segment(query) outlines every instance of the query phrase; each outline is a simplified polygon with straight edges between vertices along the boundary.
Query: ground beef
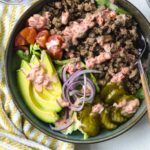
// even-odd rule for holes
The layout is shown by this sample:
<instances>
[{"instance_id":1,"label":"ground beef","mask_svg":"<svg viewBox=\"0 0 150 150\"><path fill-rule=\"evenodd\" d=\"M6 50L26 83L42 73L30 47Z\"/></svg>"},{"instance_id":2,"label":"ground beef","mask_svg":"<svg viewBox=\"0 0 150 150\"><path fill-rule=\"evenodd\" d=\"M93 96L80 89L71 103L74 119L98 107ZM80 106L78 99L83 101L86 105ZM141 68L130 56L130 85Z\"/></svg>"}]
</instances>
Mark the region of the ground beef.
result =
<instances>
[{"instance_id":1,"label":"ground beef","mask_svg":"<svg viewBox=\"0 0 150 150\"><path fill-rule=\"evenodd\" d=\"M100 55L100 53L109 51L112 55L112 59L105 62L100 65L95 64L93 68L102 72L102 75L96 75L99 85L101 86L109 82L113 75L120 71L120 68L125 67L132 68L138 57L138 52L136 48L135 49L135 44L139 37L137 30L137 24L132 17L133 16L122 14L117 14L114 12L109 10L104 7L97 8L95 2L92 0L57 0L54 2L52 2L45 6L42 13L49 11L50 13L49 19L48 28L51 34L62 34L66 27L70 26L73 22L78 20L80 21L84 19L88 14L92 14L96 11L102 15L99 16L106 16L103 18L101 17L96 19L97 23L95 23L93 27L89 29L83 37L77 39L77 45L73 45L69 39L66 40L69 46L68 48L64 50L64 59L74 58L75 57L80 58L85 63L87 59L94 58ZM133 71L132 75L126 77L125 79L130 93L134 94L136 90L140 87L140 79L138 71ZM69 12L69 17L66 24L62 23L61 18L63 12Z\"/></svg>"}]
</instances>

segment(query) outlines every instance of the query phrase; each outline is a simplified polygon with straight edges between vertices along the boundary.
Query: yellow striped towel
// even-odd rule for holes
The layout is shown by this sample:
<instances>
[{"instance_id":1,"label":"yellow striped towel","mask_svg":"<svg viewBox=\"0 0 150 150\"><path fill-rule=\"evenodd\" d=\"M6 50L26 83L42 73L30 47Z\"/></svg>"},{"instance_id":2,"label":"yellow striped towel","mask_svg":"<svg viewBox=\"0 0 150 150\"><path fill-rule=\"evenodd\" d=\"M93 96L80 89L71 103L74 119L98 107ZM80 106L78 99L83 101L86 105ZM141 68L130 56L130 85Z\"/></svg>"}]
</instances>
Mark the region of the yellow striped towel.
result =
<instances>
[{"instance_id":1,"label":"yellow striped towel","mask_svg":"<svg viewBox=\"0 0 150 150\"><path fill-rule=\"evenodd\" d=\"M13 150L31 150L35 149L46 150L50 149L55 150L72 150L74 149L74 145L60 141L57 140L47 136L36 129L26 120L23 117L17 109L12 100L7 88L5 84L4 71L4 49L5 49L11 32L15 23L18 19L21 14L30 6L29 4L17 6L13 5L8 5L0 3L0 90L0 142L0 150L6 150L4 149Z\"/></svg>"}]
</instances>

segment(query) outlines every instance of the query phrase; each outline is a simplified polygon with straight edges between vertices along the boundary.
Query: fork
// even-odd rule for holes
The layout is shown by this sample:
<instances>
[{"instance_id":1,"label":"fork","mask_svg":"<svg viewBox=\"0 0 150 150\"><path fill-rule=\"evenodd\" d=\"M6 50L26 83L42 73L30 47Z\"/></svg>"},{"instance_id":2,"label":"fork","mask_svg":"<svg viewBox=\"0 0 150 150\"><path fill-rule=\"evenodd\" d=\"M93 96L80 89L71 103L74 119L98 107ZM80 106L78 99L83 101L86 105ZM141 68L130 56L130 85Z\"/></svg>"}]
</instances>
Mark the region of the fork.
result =
<instances>
[{"instance_id":1,"label":"fork","mask_svg":"<svg viewBox=\"0 0 150 150\"><path fill-rule=\"evenodd\" d=\"M146 41L142 34L141 35L141 39L143 43L143 48L140 48L139 50L140 56L137 62L136 63L138 66L139 71L142 85L144 93L146 105L147 107L148 119L150 123L150 96L149 92L150 94L149 89L148 82L146 78L144 70L142 64L141 59L146 49L147 45Z\"/></svg>"}]
</instances>

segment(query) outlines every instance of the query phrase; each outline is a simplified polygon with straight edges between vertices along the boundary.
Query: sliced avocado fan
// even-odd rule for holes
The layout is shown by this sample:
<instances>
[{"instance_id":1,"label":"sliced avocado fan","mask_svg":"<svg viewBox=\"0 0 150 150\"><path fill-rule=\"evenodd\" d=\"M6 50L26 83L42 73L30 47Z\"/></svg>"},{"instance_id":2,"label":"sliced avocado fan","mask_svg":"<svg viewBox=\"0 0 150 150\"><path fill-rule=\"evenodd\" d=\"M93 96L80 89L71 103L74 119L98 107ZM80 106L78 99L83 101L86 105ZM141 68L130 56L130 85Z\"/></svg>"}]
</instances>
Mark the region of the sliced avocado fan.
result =
<instances>
[{"instance_id":1,"label":"sliced avocado fan","mask_svg":"<svg viewBox=\"0 0 150 150\"><path fill-rule=\"evenodd\" d=\"M41 58L42 59L37 58L34 54L32 57L30 63L26 62L27 61L22 60L21 67L18 71L17 69L17 75L18 85L22 96L25 102L33 114L38 118L43 121L48 123L52 123L56 122L59 118L59 116L56 112L60 112L62 108L60 106L57 101L62 95L62 88L61 83L57 75L57 73L54 67L50 58L46 52L47 51L42 51ZM51 79L54 75L56 77L56 81L54 82L52 82L52 89L47 89L43 87L42 92L38 92L35 88L31 81L28 80L26 76L25 72L28 73L32 70L31 66L36 65L37 65L40 64Z\"/></svg>"}]
</instances>

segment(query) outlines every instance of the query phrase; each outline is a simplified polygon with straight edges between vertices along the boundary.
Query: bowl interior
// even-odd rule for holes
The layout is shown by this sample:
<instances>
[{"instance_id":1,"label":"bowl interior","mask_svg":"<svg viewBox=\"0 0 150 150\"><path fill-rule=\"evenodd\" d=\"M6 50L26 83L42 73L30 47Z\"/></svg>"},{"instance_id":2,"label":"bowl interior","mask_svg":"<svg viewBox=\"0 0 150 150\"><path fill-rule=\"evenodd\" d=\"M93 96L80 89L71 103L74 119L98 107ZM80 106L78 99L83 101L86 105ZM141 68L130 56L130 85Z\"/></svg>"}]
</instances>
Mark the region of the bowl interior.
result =
<instances>
[{"instance_id":1,"label":"bowl interior","mask_svg":"<svg viewBox=\"0 0 150 150\"><path fill-rule=\"evenodd\" d=\"M142 103L138 111L130 120L119 127L115 130L111 131L105 131L101 132L101 134L95 137L90 138L86 140L83 140L83 136L80 133L76 132L74 134L70 135L67 136L57 132L53 131L49 128L48 124L42 122L35 117L30 111L24 102L21 96L17 85L16 78L16 68L18 67L16 62L16 58L14 54L14 40L16 36L17 33L23 28L28 17L40 11L44 4L45 4L51 1L48 0L41 0L36 3L26 11L22 17L19 20L15 26L10 38L6 52L5 65L5 70L7 83L10 91L12 95L14 101L18 108L23 114L30 123L37 128L48 135L61 140L74 143L92 143L104 141L110 139L119 135L127 130L133 126L139 120L140 120L146 111L146 107L144 101ZM118 0L119 5L123 7L134 16L139 25L139 26L147 41L148 46L149 48L150 46L150 26L148 22L142 14L131 4L125 0ZM145 60L150 60L148 56L148 48L147 49L147 55L146 53L145 56ZM147 66L146 67L147 72L150 72L150 68L148 67L150 63L149 62Z\"/></svg>"}]
</instances>

